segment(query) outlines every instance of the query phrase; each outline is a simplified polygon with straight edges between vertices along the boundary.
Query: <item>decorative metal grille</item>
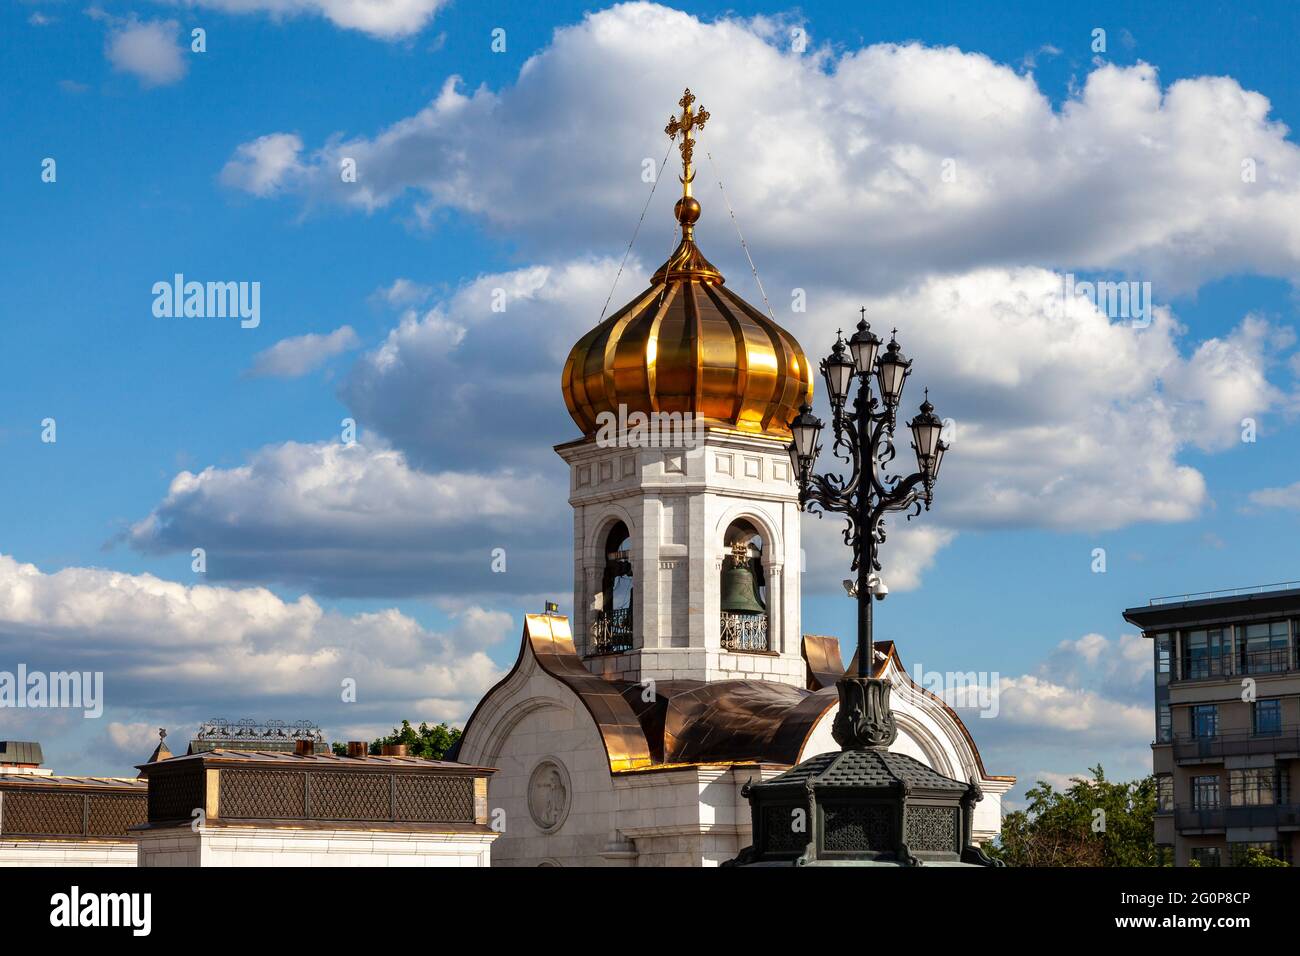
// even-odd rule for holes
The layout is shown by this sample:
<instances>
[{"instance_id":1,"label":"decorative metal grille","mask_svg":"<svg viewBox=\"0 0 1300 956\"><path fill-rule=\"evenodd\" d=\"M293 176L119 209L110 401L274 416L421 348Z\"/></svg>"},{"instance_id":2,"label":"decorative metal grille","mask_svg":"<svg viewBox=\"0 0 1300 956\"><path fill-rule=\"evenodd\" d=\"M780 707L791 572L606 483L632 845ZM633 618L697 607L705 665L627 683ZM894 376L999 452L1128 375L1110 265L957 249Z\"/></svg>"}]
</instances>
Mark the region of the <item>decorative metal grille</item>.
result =
<instances>
[{"instance_id":1,"label":"decorative metal grille","mask_svg":"<svg viewBox=\"0 0 1300 956\"><path fill-rule=\"evenodd\" d=\"M892 816L890 808L884 805L854 804L841 806L830 805L824 808L824 848L829 851L889 851L895 849L893 837Z\"/></svg>"},{"instance_id":2,"label":"decorative metal grille","mask_svg":"<svg viewBox=\"0 0 1300 956\"><path fill-rule=\"evenodd\" d=\"M326 743L319 726L307 720L300 720L290 724L281 720L271 720L262 725L250 718L244 718L234 723L222 718L214 718L201 724L195 736L195 740L213 743L234 743L246 746L251 744L264 745L293 745L296 740L310 740L317 744Z\"/></svg>"},{"instance_id":3,"label":"decorative metal grille","mask_svg":"<svg viewBox=\"0 0 1300 956\"><path fill-rule=\"evenodd\" d=\"M310 774L312 818L336 820L392 820L390 775L358 772L329 772Z\"/></svg>"},{"instance_id":4,"label":"decorative metal grille","mask_svg":"<svg viewBox=\"0 0 1300 956\"><path fill-rule=\"evenodd\" d=\"M905 824L905 841L911 851L957 852L958 818L958 808L944 807L912 806L907 809Z\"/></svg>"},{"instance_id":5,"label":"decorative metal grille","mask_svg":"<svg viewBox=\"0 0 1300 956\"><path fill-rule=\"evenodd\" d=\"M431 822L474 822L474 780L470 777L434 776L419 774L403 774L395 776L396 819L406 821Z\"/></svg>"},{"instance_id":6,"label":"decorative metal grille","mask_svg":"<svg viewBox=\"0 0 1300 956\"><path fill-rule=\"evenodd\" d=\"M136 794L88 794L88 834L92 836L123 836L127 834L129 827L147 822L147 796L144 792Z\"/></svg>"},{"instance_id":7,"label":"decorative metal grille","mask_svg":"<svg viewBox=\"0 0 1300 956\"><path fill-rule=\"evenodd\" d=\"M589 652L591 655L617 653L630 650L632 646L632 609L628 607L598 612L591 628L591 648Z\"/></svg>"},{"instance_id":8,"label":"decorative metal grille","mask_svg":"<svg viewBox=\"0 0 1300 956\"><path fill-rule=\"evenodd\" d=\"M762 826L767 850L773 852L796 852L801 850L808 844L807 812L806 808L767 805L763 807ZM796 810L803 814L803 825L802 832L795 830Z\"/></svg>"},{"instance_id":9,"label":"decorative metal grille","mask_svg":"<svg viewBox=\"0 0 1300 956\"><path fill-rule=\"evenodd\" d=\"M24 792L6 791L4 798L4 812L3 825L5 834L52 835L84 835L84 794L43 791Z\"/></svg>"},{"instance_id":10,"label":"decorative metal grille","mask_svg":"<svg viewBox=\"0 0 1300 956\"><path fill-rule=\"evenodd\" d=\"M721 612L720 622L721 630L721 644L724 649L736 651L769 651L768 615Z\"/></svg>"},{"instance_id":11,"label":"decorative metal grille","mask_svg":"<svg viewBox=\"0 0 1300 956\"><path fill-rule=\"evenodd\" d=\"M155 771L150 773L148 791L148 817L151 822L192 818L194 810L204 808L204 792L202 771L197 768L176 772L164 773Z\"/></svg>"},{"instance_id":12,"label":"decorative metal grille","mask_svg":"<svg viewBox=\"0 0 1300 956\"><path fill-rule=\"evenodd\" d=\"M300 772L227 769L221 771L220 816L224 818L265 819L300 819L306 817L305 789L306 775Z\"/></svg>"}]
</instances>

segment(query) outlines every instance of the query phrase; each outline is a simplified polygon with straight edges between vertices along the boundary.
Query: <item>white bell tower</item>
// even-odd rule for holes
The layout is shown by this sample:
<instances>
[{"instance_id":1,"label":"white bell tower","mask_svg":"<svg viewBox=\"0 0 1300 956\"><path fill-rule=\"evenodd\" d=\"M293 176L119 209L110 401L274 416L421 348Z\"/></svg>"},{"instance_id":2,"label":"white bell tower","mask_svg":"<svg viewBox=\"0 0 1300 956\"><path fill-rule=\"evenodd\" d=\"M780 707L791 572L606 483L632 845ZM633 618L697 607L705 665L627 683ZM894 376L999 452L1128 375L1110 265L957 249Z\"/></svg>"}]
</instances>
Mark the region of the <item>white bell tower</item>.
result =
<instances>
[{"instance_id":1,"label":"white bell tower","mask_svg":"<svg viewBox=\"0 0 1300 956\"><path fill-rule=\"evenodd\" d=\"M800 606L800 514L785 442L768 437L710 428L694 447L663 448L605 447L591 438L556 447L571 469L570 502L574 510L574 642L589 669L603 677L633 681L683 679L710 681L731 678L770 680L804 687L806 670L801 655ZM748 542L762 573L765 615L724 615L721 607L723 571L737 541ZM617 562L630 560L631 600L627 602L625 581L611 588L627 568ZM629 540L617 551L624 533Z\"/></svg>"},{"instance_id":2,"label":"white bell tower","mask_svg":"<svg viewBox=\"0 0 1300 956\"><path fill-rule=\"evenodd\" d=\"M789 423L813 394L807 357L793 336L726 286L724 276L701 253L694 240L702 205L692 196L694 140L710 116L688 88L679 102L682 112L665 130L681 151L683 193L673 209L682 233L678 246L639 295L586 333L569 352L561 380L566 406L585 438L556 448L571 469L570 502L574 510L574 644L590 670L608 678L631 680L766 680L805 685L800 626L800 511L788 453ZM722 608L724 573L730 581L729 609Z\"/></svg>"}]
</instances>

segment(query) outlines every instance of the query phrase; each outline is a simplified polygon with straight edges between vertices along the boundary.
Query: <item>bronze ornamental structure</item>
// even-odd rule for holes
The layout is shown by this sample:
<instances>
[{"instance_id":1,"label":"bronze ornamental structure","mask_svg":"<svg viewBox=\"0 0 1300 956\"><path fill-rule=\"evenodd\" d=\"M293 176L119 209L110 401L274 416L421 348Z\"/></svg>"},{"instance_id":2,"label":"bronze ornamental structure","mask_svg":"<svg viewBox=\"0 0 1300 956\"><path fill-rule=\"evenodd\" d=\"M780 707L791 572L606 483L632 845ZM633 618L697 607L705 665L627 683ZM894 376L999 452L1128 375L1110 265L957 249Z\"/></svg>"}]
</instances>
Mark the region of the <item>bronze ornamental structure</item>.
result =
<instances>
[{"instance_id":1,"label":"bronze ornamental structure","mask_svg":"<svg viewBox=\"0 0 1300 956\"><path fill-rule=\"evenodd\" d=\"M0 840L68 840L80 842L108 841L123 842L128 840L130 827L146 822L146 782L137 779L0 773Z\"/></svg>"},{"instance_id":2,"label":"bronze ornamental structure","mask_svg":"<svg viewBox=\"0 0 1300 956\"><path fill-rule=\"evenodd\" d=\"M139 766L148 783L148 827L188 826L202 813L206 826L264 821L289 822L299 826L363 823L372 828L436 825L440 829L488 830L487 779L496 770L412 757L367 755L343 757L330 754L222 750L218 749Z\"/></svg>"}]
</instances>

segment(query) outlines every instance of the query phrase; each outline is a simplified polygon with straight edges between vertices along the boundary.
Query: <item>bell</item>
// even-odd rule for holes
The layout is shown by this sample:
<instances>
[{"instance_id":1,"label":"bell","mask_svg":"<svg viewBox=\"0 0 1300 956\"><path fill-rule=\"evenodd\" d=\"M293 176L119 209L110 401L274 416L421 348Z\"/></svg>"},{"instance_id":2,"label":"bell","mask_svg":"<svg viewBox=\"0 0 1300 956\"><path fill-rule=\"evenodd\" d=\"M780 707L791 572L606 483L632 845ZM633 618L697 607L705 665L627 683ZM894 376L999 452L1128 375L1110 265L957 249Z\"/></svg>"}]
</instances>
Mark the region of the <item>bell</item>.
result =
<instances>
[{"instance_id":1,"label":"bell","mask_svg":"<svg viewBox=\"0 0 1300 956\"><path fill-rule=\"evenodd\" d=\"M727 563L722 575L721 600L721 610L728 613L745 614L766 614L766 608L758 594L758 583L750 560L746 558L732 557Z\"/></svg>"}]
</instances>

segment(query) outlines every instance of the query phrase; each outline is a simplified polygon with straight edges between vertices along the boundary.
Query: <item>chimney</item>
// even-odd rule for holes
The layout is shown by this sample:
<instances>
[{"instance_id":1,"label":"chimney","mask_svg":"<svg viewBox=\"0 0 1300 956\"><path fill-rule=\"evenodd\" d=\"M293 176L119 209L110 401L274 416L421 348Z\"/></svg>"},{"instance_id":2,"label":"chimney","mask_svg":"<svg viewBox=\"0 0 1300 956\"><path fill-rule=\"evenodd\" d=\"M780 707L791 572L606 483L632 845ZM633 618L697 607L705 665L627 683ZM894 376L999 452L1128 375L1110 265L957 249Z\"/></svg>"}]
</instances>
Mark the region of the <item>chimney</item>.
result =
<instances>
[{"instance_id":1,"label":"chimney","mask_svg":"<svg viewBox=\"0 0 1300 956\"><path fill-rule=\"evenodd\" d=\"M347 744L347 753L349 757L362 759L368 756L369 749L367 743L363 741L349 741Z\"/></svg>"},{"instance_id":2,"label":"chimney","mask_svg":"<svg viewBox=\"0 0 1300 956\"><path fill-rule=\"evenodd\" d=\"M314 751L314 741L307 739L297 739L295 742L295 754L303 756L309 755L313 755Z\"/></svg>"},{"instance_id":3,"label":"chimney","mask_svg":"<svg viewBox=\"0 0 1300 956\"><path fill-rule=\"evenodd\" d=\"M383 756L402 757L407 757L407 745L403 744L385 744L381 747Z\"/></svg>"},{"instance_id":4,"label":"chimney","mask_svg":"<svg viewBox=\"0 0 1300 956\"><path fill-rule=\"evenodd\" d=\"M42 767L43 755L41 745L37 742L0 740L0 773L25 774L43 776L51 775L52 771Z\"/></svg>"}]
</instances>

